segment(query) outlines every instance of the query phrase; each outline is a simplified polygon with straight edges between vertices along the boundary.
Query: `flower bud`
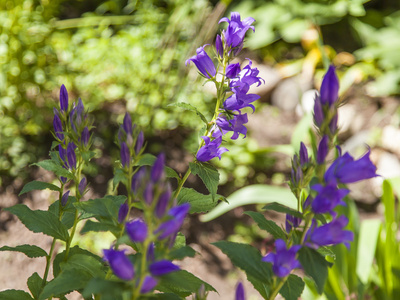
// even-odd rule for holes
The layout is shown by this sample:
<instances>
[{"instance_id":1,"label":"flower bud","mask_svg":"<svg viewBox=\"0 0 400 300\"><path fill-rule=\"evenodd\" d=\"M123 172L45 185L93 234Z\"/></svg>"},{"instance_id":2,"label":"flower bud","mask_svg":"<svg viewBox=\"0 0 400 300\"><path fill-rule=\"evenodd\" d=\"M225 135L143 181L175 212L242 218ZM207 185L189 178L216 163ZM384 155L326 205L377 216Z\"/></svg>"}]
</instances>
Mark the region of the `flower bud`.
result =
<instances>
[{"instance_id":1,"label":"flower bud","mask_svg":"<svg viewBox=\"0 0 400 300\"><path fill-rule=\"evenodd\" d=\"M329 104L330 107L335 103L338 98L339 85L339 81L336 75L335 71L335 67L331 64L330 66L322 81L320 92L321 101L322 105Z\"/></svg>"},{"instance_id":2,"label":"flower bud","mask_svg":"<svg viewBox=\"0 0 400 300\"><path fill-rule=\"evenodd\" d=\"M128 235L133 242L144 242L147 237L148 229L146 224L144 221L137 219L139 220L132 221L126 224L126 230Z\"/></svg>"},{"instance_id":3,"label":"flower bud","mask_svg":"<svg viewBox=\"0 0 400 300\"><path fill-rule=\"evenodd\" d=\"M164 177L164 169L165 159L165 155L164 153L160 153L151 169L151 178L152 182L156 183L157 182L162 178Z\"/></svg>"},{"instance_id":4,"label":"flower bud","mask_svg":"<svg viewBox=\"0 0 400 300\"><path fill-rule=\"evenodd\" d=\"M84 194L87 183L87 181L85 177L83 177L80 182L78 186L79 194L80 192L81 196Z\"/></svg>"},{"instance_id":5,"label":"flower bud","mask_svg":"<svg viewBox=\"0 0 400 300\"><path fill-rule=\"evenodd\" d=\"M128 166L129 168L130 160L130 154L129 149L124 141L123 143L122 141L120 152L121 158L121 162L123 167Z\"/></svg>"},{"instance_id":6,"label":"flower bud","mask_svg":"<svg viewBox=\"0 0 400 300\"><path fill-rule=\"evenodd\" d=\"M163 217L165 213L170 199L172 194L171 188L169 184L168 184L165 192L161 194L156 205L155 211L156 215L158 218L162 218Z\"/></svg>"},{"instance_id":7,"label":"flower bud","mask_svg":"<svg viewBox=\"0 0 400 300\"><path fill-rule=\"evenodd\" d=\"M146 173L146 171L144 167L142 167L133 175L131 183L131 190L135 193L137 193L140 186L142 182L142 180Z\"/></svg>"},{"instance_id":8,"label":"flower bud","mask_svg":"<svg viewBox=\"0 0 400 300\"><path fill-rule=\"evenodd\" d=\"M141 150L143 146L144 140L144 135L142 131L140 131L137 137L137 138L135 146L135 153L138 154Z\"/></svg>"},{"instance_id":9,"label":"flower bud","mask_svg":"<svg viewBox=\"0 0 400 300\"><path fill-rule=\"evenodd\" d=\"M68 191L65 193L64 194L61 199L61 204L64 208L66 204L67 204L69 195L70 193L70 191Z\"/></svg>"},{"instance_id":10,"label":"flower bud","mask_svg":"<svg viewBox=\"0 0 400 300\"><path fill-rule=\"evenodd\" d=\"M75 148L76 148L74 143L72 142L68 144L67 149L67 154L68 164L70 169L75 169L76 167L76 159Z\"/></svg>"},{"instance_id":11,"label":"flower bud","mask_svg":"<svg viewBox=\"0 0 400 300\"><path fill-rule=\"evenodd\" d=\"M81 140L82 144L86 147L88 144L90 136L90 133L88 127L85 127L82 132L81 136Z\"/></svg>"},{"instance_id":12,"label":"flower bud","mask_svg":"<svg viewBox=\"0 0 400 300\"><path fill-rule=\"evenodd\" d=\"M180 270L180 268L176 265L171 262L171 261L166 260L163 260L153 263L149 266L149 270L152 275L155 276L160 276L176 271Z\"/></svg>"},{"instance_id":13,"label":"flower bud","mask_svg":"<svg viewBox=\"0 0 400 300\"><path fill-rule=\"evenodd\" d=\"M132 137L132 121L130 115L127 113L126 112L123 122L123 128L125 132L127 135L131 135Z\"/></svg>"},{"instance_id":14,"label":"flower bud","mask_svg":"<svg viewBox=\"0 0 400 300\"><path fill-rule=\"evenodd\" d=\"M64 84L63 84L60 89L60 97L59 99L60 103L61 111L67 112L68 110L68 93L66 88Z\"/></svg>"},{"instance_id":15,"label":"flower bud","mask_svg":"<svg viewBox=\"0 0 400 300\"><path fill-rule=\"evenodd\" d=\"M301 142L300 147L299 155L300 159L300 165L303 166L309 162L308 152L306 147L303 142Z\"/></svg>"},{"instance_id":16,"label":"flower bud","mask_svg":"<svg viewBox=\"0 0 400 300\"><path fill-rule=\"evenodd\" d=\"M55 114L54 117L53 121L53 125L56 137L60 140L62 141L64 138L62 126L62 124L61 120L57 114Z\"/></svg>"},{"instance_id":17,"label":"flower bud","mask_svg":"<svg viewBox=\"0 0 400 300\"><path fill-rule=\"evenodd\" d=\"M322 164L324 163L329 150L329 137L326 135L324 135L319 144L317 152L317 156L316 160L318 164Z\"/></svg>"},{"instance_id":18,"label":"flower bud","mask_svg":"<svg viewBox=\"0 0 400 300\"><path fill-rule=\"evenodd\" d=\"M148 205L151 205L153 201L153 184L150 182L149 182L146 187L143 193L143 197L145 201Z\"/></svg>"},{"instance_id":19,"label":"flower bud","mask_svg":"<svg viewBox=\"0 0 400 300\"><path fill-rule=\"evenodd\" d=\"M134 267L132 263L126 255L125 257L124 251L119 251L111 249L107 250L103 250L105 256L105 260L109 263L111 268L115 275L121 279L126 280L131 280L134 278L135 274Z\"/></svg>"},{"instance_id":20,"label":"flower bud","mask_svg":"<svg viewBox=\"0 0 400 300\"><path fill-rule=\"evenodd\" d=\"M146 276L143 281L141 288L140 293L144 294L149 292L153 290L156 286L158 282L156 279L151 276Z\"/></svg>"},{"instance_id":21,"label":"flower bud","mask_svg":"<svg viewBox=\"0 0 400 300\"><path fill-rule=\"evenodd\" d=\"M127 203L126 202L122 204L119 209L118 216L118 222L121 223L124 221L129 211L129 207Z\"/></svg>"},{"instance_id":22,"label":"flower bud","mask_svg":"<svg viewBox=\"0 0 400 300\"><path fill-rule=\"evenodd\" d=\"M226 77L231 79L237 77L241 70L239 62L235 64L231 64L227 66L226 71Z\"/></svg>"},{"instance_id":23,"label":"flower bud","mask_svg":"<svg viewBox=\"0 0 400 300\"><path fill-rule=\"evenodd\" d=\"M224 53L223 47L222 40L220 35L217 35L216 38L215 45L216 51L218 55L222 60L223 57L223 51Z\"/></svg>"}]
</instances>

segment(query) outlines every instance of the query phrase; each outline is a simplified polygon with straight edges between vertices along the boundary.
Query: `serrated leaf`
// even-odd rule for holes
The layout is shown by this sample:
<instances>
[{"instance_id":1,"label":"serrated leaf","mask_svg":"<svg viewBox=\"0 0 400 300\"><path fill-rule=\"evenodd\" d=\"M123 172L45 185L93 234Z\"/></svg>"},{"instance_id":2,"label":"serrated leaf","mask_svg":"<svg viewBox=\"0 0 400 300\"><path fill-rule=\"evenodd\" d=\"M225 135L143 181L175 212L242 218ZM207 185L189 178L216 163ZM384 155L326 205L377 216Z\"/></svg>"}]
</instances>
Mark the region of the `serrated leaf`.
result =
<instances>
[{"instance_id":1,"label":"serrated leaf","mask_svg":"<svg viewBox=\"0 0 400 300\"><path fill-rule=\"evenodd\" d=\"M194 275L184 270L179 271L170 273L161 277L159 283L156 288L158 290L162 292L174 293L182 297L186 297L198 291L203 283L205 287L205 291L216 291L212 286L200 279Z\"/></svg>"},{"instance_id":2,"label":"serrated leaf","mask_svg":"<svg viewBox=\"0 0 400 300\"><path fill-rule=\"evenodd\" d=\"M102 198L91 199L87 201L74 203L74 205L78 210L82 214L80 218L83 219L94 217L99 220L99 219L103 218L112 222L117 223L118 217L118 213L120 206L126 201L126 197L122 195L116 196L108 195Z\"/></svg>"},{"instance_id":3,"label":"serrated leaf","mask_svg":"<svg viewBox=\"0 0 400 300\"><path fill-rule=\"evenodd\" d=\"M127 284L124 282L112 280L107 280L100 278L92 278L87 284L82 292L82 296L86 298L90 297L93 294L101 294L101 299L108 300L120 299L120 296L123 291L129 288Z\"/></svg>"},{"instance_id":4,"label":"serrated leaf","mask_svg":"<svg viewBox=\"0 0 400 300\"><path fill-rule=\"evenodd\" d=\"M211 243L220 249L221 251L227 255L235 266L241 269L249 276L266 283L270 283L272 278L272 271L270 265L262 261L262 256L258 249L255 248L250 245L225 241L219 241L219 242Z\"/></svg>"},{"instance_id":5,"label":"serrated leaf","mask_svg":"<svg viewBox=\"0 0 400 300\"><path fill-rule=\"evenodd\" d=\"M84 254L76 254L72 256L65 263L61 263L61 268L62 272L63 272L70 269L75 269L89 273L92 277L102 277L106 274L103 271L103 264L96 259L95 257Z\"/></svg>"},{"instance_id":6,"label":"serrated leaf","mask_svg":"<svg viewBox=\"0 0 400 300\"><path fill-rule=\"evenodd\" d=\"M211 165L206 163L197 162L195 163L189 163L190 169L193 174L194 175L198 175L201 179L205 185L212 196L213 200L215 199L215 196L217 192L219 181L219 174L217 169Z\"/></svg>"},{"instance_id":7,"label":"serrated leaf","mask_svg":"<svg viewBox=\"0 0 400 300\"><path fill-rule=\"evenodd\" d=\"M256 212L248 211L244 213L248 215L256 222L260 229L265 230L271 234L276 239L286 239L286 235L281 228L276 223L271 220L267 220L264 215L258 212Z\"/></svg>"},{"instance_id":8,"label":"serrated leaf","mask_svg":"<svg viewBox=\"0 0 400 300\"><path fill-rule=\"evenodd\" d=\"M17 216L20 220L27 228L33 232L38 233L42 233L64 241L68 241L69 235L66 226L62 224L58 217L51 212L47 211L37 210L31 211L26 205L20 204L16 204L18 205L3 209L10 212Z\"/></svg>"},{"instance_id":9,"label":"serrated leaf","mask_svg":"<svg viewBox=\"0 0 400 300\"><path fill-rule=\"evenodd\" d=\"M172 260L180 260L185 258L186 257L193 257L196 255L196 251L192 248L189 246L184 246L180 248L172 251L169 254L169 258Z\"/></svg>"},{"instance_id":10,"label":"serrated leaf","mask_svg":"<svg viewBox=\"0 0 400 300\"><path fill-rule=\"evenodd\" d=\"M190 213L196 213L207 212L214 208L218 203L219 198L223 196L217 195L214 201L211 195L205 195L198 192L191 188L182 188L178 196L177 200L178 204L189 203L190 205Z\"/></svg>"},{"instance_id":11,"label":"serrated leaf","mask_svg":"<svg viewBox=\"0 0 400 300\"><path fill-rule=\"evenodd\" d=\"M61 221L66 227L68 229L69 229L73 226L75 219L76 207L72 204L76 202L76 197L70 196L68 199L67 205L64 207L62 216ZM60 208L59 200L57 200L49 206L48 211L52 212L54 215L59 216L59 206Z\"/></svg>"},{"instance_id":12,"label":"serrated leaf","mask_svg":"<svg viewBox=\"0 0 400 300\"><path fill-rule=\"evenodd\" d=\"M33 190L40 190L49 189L55 191L60 191L60 188L55 185L45 182L37 181L34 181L27 183L23 188L19 195L20 196L25 193L29 192Z\"/></svg>"},{"instance_id":13,"label":"serrated leaf","mask_svg":"<svg viewBox=\"0 0 400 300\"><path fill-rule=\"evenodd\" d=\"M318 253L319 253L324 256L329 256L333 259L335 260L336 259L336 255L335 254L331 249L325 246L324 246L317 248Z\"/></svg>"},{"instance_id":14,"label":"serrated leaf","mask_svg":"<svg viewBox=\"0 0 400 300\"><path fill-rule=\"evenodd\" d=\"M180 102L176 103L174 103L167 105L173 107L178 107L183 109L186 110L196 113L196 115L198 115L203 122L207 125L208 123L207 119L205 117L202 113L197 110L197 108L188 103Z\"/></svg>"},{"instance_id":15,"label":"serrated leaf","mask_svg":"<svg viewBox=\"0 0 400 300\"><path fill-rule=\"evenodd\" d=\"M304 289L305 285L304 281L299 277L293 274L290 274L288 278L279 292L286 300L298 300L301 295Z\"/></svg>"},{"instance_id":16,"label":"serrated leaf","mask_svg":"<svg viewBox=\"0 0 400 300\"><path fill-rule=\"evenodd\" d=\"M109 231L115 234L121 231L121 228L120 228L114 224L107 223L103 222L94 222L90 220L87 220L84 225L80 232L80 234L85 234L85 233L93 231L94 232L107 232Z\"/></svg>"},{"instance_id":17,"label":"serrated leaf","mask_svg":"<svg viewBox=\"0 0 400 300\"><path fill-rule=\"evenodd\" d=\"M247 278L248 280L260 294L264 299L268 299L270 292L269 287L270 289L269 285L249 275L247 275Z\"/></svg>"},{"instance_id":18,"label":"serrated leaf","mask_svg":"<svg viewBox=\"0 0 400 300\"><path fill-rule=\"evenodd\" d=\"M302 218L302 214L299 212L284 205L274 202L273 203L267 204L267 205L263 207L263 209L268 210L273 210L277 212L288 214L294 216L298 218Z\"/></svg>"},{"instance_id":19,"label":"serrated leaf","mask_svg":"<svg viewBox=\"0 0 400 300\"><path fill-rule=\"evenodd\" d=\"M39 247L38 246L25 244L26 245L19 245L15 247L4 246L0 248L0 251L11 251L24 253L26 255L31 258L42 257L48 256L47 255L46 251Z\"/></svg>"},{"instance_id":20,"label":"serrated leaf","mask_svg":"<svg viewBox=\"0 0 400 300\"><path fill-rule=\"evenodd\" d=\"M147 165L150 166L154 165L155 160L156 162L157 157L153 155L147 153L143 155L142 156L139 161L134 165L137 166L143 166ZM179 180L180 180L180 176L176 173L176 171L169 167L165 167L165 173L167 177L171 178L175 178Z\"/></svg>"},{"instance_id":21,"label":"serrated leaf","mask_svg":"<svg viewBox=\"0 0 400 300\"><path fill-rule=\"evenodd\" d=\"M27 292L20 290L6 290L0 292L0 299L3 300L34 300Z\"/></svg>"},{"instance_id":22,"label":"serrated leaf","mask_svg":"<svg viewBox=\"0 0 400 300\"><path fill-rule=\"evenodd\" d=\"M69 171L61 166L56 164L56 163L51 160L46 160L36 163L31 164L34 165L44 168L46 170L53 172L58 176L60 176L65 177L69 179L73 179L73 174Z\"/></svg>"},{"instance_id":23,"label":"serrated leaf","mask_svg":"<svg viewBox=\"0 0 400 300\"><path fill-rule=\"evenodd\" d=\"M300 262L306 274L313 279L316 285L317 290L319 294L322 294L326 280L328 276L328 268L329 264L321 254L319 254L316 250L305 247L302 247L299 251L298 259Z\"/></svg>"},{"instance_id":24,"label":"serrated leaf","mask_svg":"<svg viewBox=\"0 0 400 300\"><path fill-rule=\"evenodd\" d=\"M38 299L41 289L41 287L43 280L38 274L38 273L35 272L28 278L27 283L28 287L32 294L35 299Z\"/></svg>"},{"instance_id":25,"label":"serrated leaf","mask_svg":"<svg viewBox=\"0 0 400 300\"><path fill-rule=\"evenodd\" d=\"M278 202L287 206L294 209L297 207L297 201L296 199L289 189L285 188L267 185L251 185L238 190L232 194L227 198L227 202L222 202L210 212L199 217L202 222L207 222L212 220L229 211L237 207L250 204L264 204L274 202Z\"/></svg>"},{"instance_id":26,"label":"serrated leaf","mask_svg":"<svg viewBox=\"0 0 400 300\"><path fill-rule=\"evenodd\" d=\"M116 169L113 179L113 190L115 190L120 182L122 182L125 186L126 184L127 177L126 175L124 171L125 170L120 169Z\"/></svg>"}]
</instances>

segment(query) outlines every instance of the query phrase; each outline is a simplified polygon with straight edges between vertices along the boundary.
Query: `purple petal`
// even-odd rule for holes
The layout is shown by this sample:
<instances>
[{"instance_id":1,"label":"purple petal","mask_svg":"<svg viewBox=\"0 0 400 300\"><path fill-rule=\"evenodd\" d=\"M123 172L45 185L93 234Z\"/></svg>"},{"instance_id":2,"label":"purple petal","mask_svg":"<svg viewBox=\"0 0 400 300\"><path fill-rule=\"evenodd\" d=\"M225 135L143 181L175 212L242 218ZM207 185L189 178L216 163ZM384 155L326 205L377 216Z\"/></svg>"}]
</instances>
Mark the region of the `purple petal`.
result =
<instances>
[{"instance_id":1,"label":"purple petal","mask_svg":"<svg viewBox=\"0 0 400 300\"><path fill-rule=\"evenodd\" d=\"M126 255L125 257L124 251L119 251L111 249L107 250L108 249L104 249L103 252L105 256L105 260L109 263L111 268L115 275L121 279L126 280L132 280L135 274L134 268L132 263Z\"/></svg>"},{"instance_id":2,"label":"purple petal","mask_svg":"<svg viewBox=\"0 0 400 300\"><path fill-rule=\"evenodd\" d=\"M157 182L164 177L164 171L165 159L165 155L164 153L160 153L151 169L151 178L152 182L156 183Z\"/></svg>"},{"instance_id":3,"label":"purple petal","mask_svg":"<svg viewBox=\"0 0 400 300\"><path fill-rule=\"evenodd\" d=\"M176 265L171 262L171 261L166 260L163 260L153 263L149 266L149 270L152 275L155 276L160 276L176 271L180 270L180 268Z\"/></svg>"},{"instance_id":4,"label":"purple petal","mask_svg":"<svg viewBox=\"0 0 400 300\"><path fill-rule=\"evenodd\" d=\"M158 282L156 279L150 276L146 276L143 281L142 286L140 292L143 294L147 293L153 290L156 286Z\"/></svg>"},{"instance_id":5,"label":"purple petal","mask_svg":"<svg viewBox=\"0 0 400 300\"><path fill-rule=\"evenodd\" d=\"M68 108L68 93L66 88L64 84L63 84L60 89L60 99L59 97L60 103L61 111L63 111L67 112Z\"/></svg>"},{"instance_id":6,"label":"purple petal","mask_svg":"<svg viewBox=\"0 0 400 300\"><path fill-rule=\"evenodd\" d=\"M137 219L126 224L126 230L128 235L133 242L142 242L147 238L148 230L147 226L145 222L139 219Z\"/></svg>"},{"instance_id":7,"label":"purple petal","mask_svg":"<svg viewBox=\"0 0 400 300\"><path fill-rule=\"evenodd\" d=\"M338 98L339 85L339 81L336 75L335 70L335 66L331 65L328 70L323 79L320 92L321 102L323 105L328 104L331 106L335 103Z\"/></svg>"}]
</instances>

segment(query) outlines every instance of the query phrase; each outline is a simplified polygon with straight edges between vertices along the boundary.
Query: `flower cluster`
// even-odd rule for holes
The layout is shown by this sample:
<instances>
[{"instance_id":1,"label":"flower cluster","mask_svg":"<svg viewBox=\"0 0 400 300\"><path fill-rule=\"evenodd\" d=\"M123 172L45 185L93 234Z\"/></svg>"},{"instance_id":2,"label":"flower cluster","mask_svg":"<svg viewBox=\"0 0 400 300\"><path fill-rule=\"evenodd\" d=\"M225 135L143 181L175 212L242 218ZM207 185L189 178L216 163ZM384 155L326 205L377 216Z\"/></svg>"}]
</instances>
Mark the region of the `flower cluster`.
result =
<instances>
[{"instance_id":1,"label":"flower cluster","mask_svg":"<svg viewBox=\"0 0 400 300\"><path fill-rule=\"evenodd\" d=\"M252 103L261 97L257 95L249 93L250 87L254 84L260 85L263 80L258 76L259 72L257 68L252 68L252 60L242 69L239 63L229 64L229 61L239 53L243 47L244 39L246 32L250 29L254 30L254 26L250 25L255 21L252 17L241 21L240 13L232 12L230 21L228 18L222 18L219 23L224 22L228 23L227 29L223 30L221 35L217 35L215 45L215 51L217 55L218 67L216 68L213 62L204 49L206 45L197 49L197 54L186 61L186 64L193 62L201 74L206 78L214 82L218 91L216 112L213 119L210 123L214 125L208 129L206 135L202 137L203 140L196 156L198 161L206 162L216 157L221 158L222 153L228 151L225 147L220 147L222 142L222 136L229 132L233 132L231 139L236 140L241 133L246 138L247 128L243 125L248 122L248 118L247 113L243 113L242 109L249 107L255 110ZM218 82L216 76L219 66L223 66L222 81Z\"/></svg>"}]
</instances>

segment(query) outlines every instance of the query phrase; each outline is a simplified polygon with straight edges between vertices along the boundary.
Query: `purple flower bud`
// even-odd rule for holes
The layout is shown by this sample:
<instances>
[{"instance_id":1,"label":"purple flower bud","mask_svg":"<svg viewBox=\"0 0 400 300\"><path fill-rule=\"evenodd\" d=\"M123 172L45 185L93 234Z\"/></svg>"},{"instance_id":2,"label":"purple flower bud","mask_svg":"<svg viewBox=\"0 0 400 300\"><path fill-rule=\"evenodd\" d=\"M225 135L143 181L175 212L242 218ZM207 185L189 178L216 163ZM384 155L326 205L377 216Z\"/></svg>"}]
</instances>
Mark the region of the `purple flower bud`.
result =
<instances>
[{"instance_id":1,"label":"purple flower bud","mask_svg":"<svg viewBox=\"0 0 400 300\"><path fill-rule=\"evenodd\" d=\"M87 146L89 141L90 135L90 133L88 127L85 127L82 132L81 137L81 141L85 147Z\"/></svg>"},{"instance_id":2,"label":"purple flower bud","mask_svg":"<svg viewBox=\"0 0 400 300\"><path fill-rule=\"evenodd\" d=\"M138 154L139 154L139 153L143 146L144 140L144 136L143 131L140 131L137 137L137 138L135 146L135 153Z\"/></svg>"},{"instance_id":3,"label":"purple flower bud","mask_svg":"<svg viewBox=\"0 0 400 300\"><path fill-rule=\"evenodd\" d=\"M84 194L87 183L87 181L85 177L83 177L80 182L78 186L79 193L82 195Z\"/></svg>"},{"instance_id":4,"label":"purple flower bud","mask_svg":"<svg viewBox=\"0 0 400 300\"><path fill-rule=\"evenodd\" d=\"M252 29L254 32L254 26L250 25L255 21L253 18L249 17L241 21L241 15L237 12L231 12L231 20L225 17L220 20L219 23L224 22L228 22L228 27L223 32L226 47L234 48L238 47L241 49L243 46L243 41L247 30Z\"/></svg>"},{"instance_id":5,"label":"purple flower bud","mask_svg":"<svg viewBox=\"0 0 400 300\"><path fill-rule=\"evenodd\" d=\"M337 125L338 119L338 114L336 113L333 117L329 125L330 132L333 134L337 134L336 133L338 129Z\"/></svg>"},{"instance_id":6,"label":"purple flower bud","mask_svg":"<svg viewBox=\"0 0 400 300\"><path fill-rule=\"evenodd\" d=\"M300 224L302 220L301 218L298 218L289 214L286 214L285 228L287 233L289 233L292 229L293 228L297 228Z\"/></svg>"},{"instance_id":7,"label":"purple flower bud","mask_svg":"<svg viewBox=\"0 0 400 300\"><path fill-rule=\"evenodd\" d=\"M155 213L158 218L162 218L163 217L165 213L170 199L172 194L171 188L169 184L168 184L165 192L161 194L156 205L155 212Z\"/></svg>"},{"instance_id":8,"label":"purple flower bud","mask_svg":"<svg viewBox=\"0 0 400 300\"><path fill-rule=\"evenodd\" d=\"M207 45L203 45L205 46L200 47L196 50L197 54L186 61L186 65L190 64L191 60L195 64L198 69L205 77L210 78L210 76L214 77L216 74L216 70L213 62L206 52L205 53L204 47Z\"/></svg>"},{"instance_id":9,"label":"purple flower bud","mask_svg":"<svg viewBox=\"0 0 400 300\"><path fill-rule=\"evenodd\" d=\"M335 67L331 64L330 66L322 81L320 93L321 101L322 105L328 104L330 107L335 103L338 98L339 85L339 81L336 75L335 71Z\"/></svg>"},{"instance_id":10,"label":"purple flower bud","mask_svg":"<svg viewBox=\"0 0 400 300\"><path fill-rule=\"evenodd\" d=\"M316 94L315 98L314 107L314 122L317 127L321 127L321 126L323 123L324 119L324 115L322 107L322 104L319 96Z\"/></svg>"},{"instance_id":11,"label":"purple flower bud","mask_svg":"<svg viewBox=\"0 0 400 300\"><path fill-rule=\"evenodd\" d=\"M134 267L132 263L129 259L124 253L124 251L119 251L111 249L107 250L108 249L104 249L103 252L105 256L105 260L109 263L111 268L115 275L121 279L126 280L132 280L135 274Z\"/></svg>"},{"instance_id":12,"label":"purple flower bud","mask_svg":"<svg viewBox=\"0 0 400 300\"><path fill-rule=\"evenodd\" d=\"M180 270L180 268L176 265L171 262L171 261L166 260L163 260L153 263L149 266L149 270L152 275L155 276L160 276L176 271Z\"/></svg>"},{"instance_id":13,"label":"purple flower bud","mask_svg":"<svg viewBox=\"0 0 400 300\"><path fill-rule=\"evenodd\" d=\"M127 135L132 135L132 121L130 115L127 113L126 112L123 122L123 128Z\"/></svg>"},{"instance_id":14,"label":"purple flower bud","mask_svg":"<svg viewBox=\"0 0 400 300\"><path fill-rule=\"evenodd\" d=\"M126 230L128 235L133 242L144 242L147 237L148 230L147 226L145 222L139 219L137 219L126 224Z\"/></svg>"},{"instance_id":15,"label":"purple flower bud","mask_svg":"<svg viewBox=\"0 0 400 300\"><path fill-rule=\"evenodd\" d=\"M164 169L165 159L165 155L164 153L160 153L151 169L151 178L152 182L156 183L157 182L164 177Z\"/></svg>"},{"instance_id":16,"label":"purple flower bud","mask_svg":"<svg viewBox=\"0 0 400 300\"><path fill-rule=\"evenodd\" d=\"M156 279L150 276L146 276L143 281L142 286L140 292L140 293L144 294L149 292L153 290L156 286L158 282Z\"/></svg>"},{"instance_id":17,"label":"purple flower bud","mask_svg":"<svg viewBox=\"0 0 400 300\"><path fill-rule=\"evenodd\" d=\"M75 169L76 167L76 158L75 149L76 147L74 143L73 142L69 142L67 148L67 154L68 164L70 169Z\"/></svg>"},{"instance_id":18,"label":"purple flower bud","mask_svg":"<svg viewBox=\"0 0 400 300\"><path fill-rule=\"evenodd\" d=\"M76 118L76 107L74 107L70 112L70 121L71 127L76 134L77 132L77 130L75 122Z\"/></svg>"},{"instance_id":19,"label":"purple flower bud","mask_svg":"<svg viewBox=\"0 0 400 300\"><path fill-rule=\"evenodd\" d=\"M122 142L120 151L121 161L123 167L128 166L129 168L130 160L130 153L129 149L126 144L125 142Z\"/></svg>"},{"instance_id":20,"label":"purple flower bud","mask_svg":"<svg viewBox=\"0 0 400 300\"><path fill-rule=\"evenodd\" d=\"M153 185L150 181L146 186L144 191L143 193L143 197L145 201L148 205L151 205L153 201Z\"/></svg>"},{"instance_id":21,"label":"purple flower bud","mask_svg":"<svg viewBox=\"0 0 400 300\"><path fill-rule=\"evenodd\" d=\"M124 221L129 211L129 207L127 203L126 202L122 204L119 209L118 216L118 222L121 223Z\"/></svg>"},{"instance_id":22,"label":"purple flower bud","mask_svg":"<svg viewBox=\"0 0 400 300\"><path fill-rule=\"evenodd\" d=\"M347 205L342 200L350 191L346 189L338 189L336 184L332 183L325 186L318 184L312 186L311 189L312 189L318 192L317 196L315 198L311 203L312 209L315 213L332 213L334 208L338 205Z\"/></svg>"},{"instance_id":23,"label":"purple flower bud","mask_svg":"<svg viewBox=\"0 0 400 300\"><path fill-rule=\"evenodd\" d=\"M147 253L147 257L146 255L147 261L153 262L155 258L155 247L154 243L151 243L148 248Z\"/></svg>"},{"instance_id":24,"label":"purple flower bud","mask_svg":"<svg viewBox=\"0 0 400 300\"><path fill-rule=\"evenodd\" d=\"M58 146L60 159L61 159L64 164L66 164L66 160L67 152L60 143Z\"/></svg>"},{"instance_id":25,"label":"purple flower bud","mask_svg":"<svg viewBox=\"0 0 400 300\"><path fill-rule=\"evenodd\" d=\"M64 208L66 204L67 204L69 195L70 193L70 191L68 191L65 193L64 194L61 199L61 204Z\"/></svg>"},{"instance_id":26,"label":"purple flower bud","mask_svg":"<svg viewBox=\"0 0 400 300\"><path fill-rule=\"evenodd\" d=\"M246 299L243 285L241 282L239 282L236 289L235 296L235 300L244 300Z\"/></svg>"},{"instance_id":27,"label":"purple flower bud","mask_svg":"<svg viewBox=\"0 0 400 300\"><path fill-rule=\"evenodd\" d=\"M226 71L226 77L231 79L237 77L241 70L239 62L235 64L231 64L227 66Z\"/></svg>"},{"instance_id":28,"label":"purple flower bud","mask_svg":"<svg viewBox=\"0 0 400 300\"><path fill-rule=\"evenodd\" d=\"M221 144L222 140L222 136L218 138L216 138L212 141L209 140L211 139L207 136L203 136L203 141L204 139L205 144L204 146L200 148L196 156L197 160L204 162L208 161L214 158L215 157L219 157L217 158L221 159L221 155L225 152L229 150L223 147L219 148Z\"/></svg>"},{"instance_id":29,"label":"purple flower bud","mask_svg":"<svg viewBox=\"0 0 400 300\"><path fill-rule=\"evenodd\" d=\"M218 55L222 60L223 57L223 51L224 53L223 47L222 40L220 35L217 35L216 38L215 45L216 51Z\"/></svg>"},{"instance_id":30,"label":"purple flower bud","mask_svg":"<svg viewBox=\"0 0 400 300\"><path fill-rule=\"evenodd\" d=\"M68 178L64 177L61 176L60 178L63 184L64 183L65 184L67 180L67 179Z\"/></svg>"},{"instance_id":31,"label":"purple flower bud","mask_svg":"<svg viewBox=\"0 0 400 300\"><path fill-rule=\"evenodd\" d=\"M185 203L183 204L172 208L168 211L168 215L172 217L171 219L161 224L159 227L155 232L156 233L160 233L159 239L163 239L169 236L175 235L179 230L183 223L184 219L190 208L190 204L189 203Z\"/></svg>"},{"instance_id":32,"label":"purple flower bud","mask_svg":"<svg viewBox=\"0 0 400 300\"><path fill-rule=\"evenodd\" d=\"M144 167L142 167L133 175L131 183L131 190L135 193L137 192L142 182L142 180L146 173L146 171Z\"/></svg>"},{"instance_id":33,"label":"purple flower bud","mask_svg":"<svg viewBox=\"0 0 400 300\"><path fill-rule=\"evenodd\" d=\"M300 159L300 165L303 166L309 162L308 152L306 147L303 142L301 142L300 147L299 155Z\"/></svg>"},{"instance_id":34,"label":"purple flower bud","mask_svg":"<svg viewBox=\"0 0 400 300\"><path fill-rule=\"evenodd\" d=\"M68 93L66 88L63 83L60 89L60 99L59 97L60 103L61 111L63 111L67 112L68 108Z\"/></svg>"},{"instance_id":35,"label":"purple flower bud","mask_svg":"<svg viewBox=\"0 0 400 300\"><path fill-rule=\"evenodd\" d=\"M317 156L316 160L318 164L322 164L324 163L329 150L329 137L326 135L324 135L319 144L317 152Z\"/></svg>"},{"instance_id":36,"label":"purple flower bud","mask_svg":"<svg viewBox=\"0 0 400 300\"><path fill-rule=\"evenodd\" d=\"M54 130L57 138L62 141L64 138L62 126L62 123L58 115L54 115L53 124Z\"/></svg>"}]
</instances>

